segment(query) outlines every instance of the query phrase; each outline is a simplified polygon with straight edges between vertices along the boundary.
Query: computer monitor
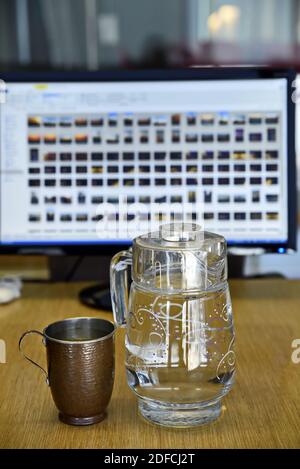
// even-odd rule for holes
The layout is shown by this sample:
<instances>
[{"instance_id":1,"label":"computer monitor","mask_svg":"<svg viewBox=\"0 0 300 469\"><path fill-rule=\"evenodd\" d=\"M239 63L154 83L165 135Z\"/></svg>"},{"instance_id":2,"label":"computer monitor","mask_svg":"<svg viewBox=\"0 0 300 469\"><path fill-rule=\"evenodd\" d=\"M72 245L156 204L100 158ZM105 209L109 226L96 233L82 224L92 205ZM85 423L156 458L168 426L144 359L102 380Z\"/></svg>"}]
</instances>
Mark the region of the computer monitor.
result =
<instances>
[{"instance_id":1,"label":"computer monitor","mask_svg":"<svg viewBox=\"0 0 300 469\"><path fill-rule=\"evenodd\" d=\"M296 248L296 200L293 83L294 75L291 71L256 68L220 68L155 71L151 70L78 73L28 73L2 75L0 115L0 161L1 169L0 252L35 253L111 253L129 245L133 237L168 221L184 220L198 223L208 230L224 235L230 246L245 248L261 247L265 250L282 253Z\"/></svg>"}]
</instances>

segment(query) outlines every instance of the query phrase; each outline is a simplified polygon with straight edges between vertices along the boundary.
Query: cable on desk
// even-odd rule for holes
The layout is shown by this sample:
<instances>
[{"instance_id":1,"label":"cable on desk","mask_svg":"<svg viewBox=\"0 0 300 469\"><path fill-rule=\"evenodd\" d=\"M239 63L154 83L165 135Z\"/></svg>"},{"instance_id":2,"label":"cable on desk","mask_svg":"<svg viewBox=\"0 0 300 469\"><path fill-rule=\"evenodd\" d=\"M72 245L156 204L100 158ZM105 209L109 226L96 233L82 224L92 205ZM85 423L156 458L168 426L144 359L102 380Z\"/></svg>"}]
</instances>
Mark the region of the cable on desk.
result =
<instances>
[{"instance_id":1,"label":"cable on desk","mask_svg":"<svg viewBox=\"0 0 300 469\"><path fill-rule=\"evenodd\" d=\"M82 256L78 256L78 257L75 261L73 265L69 271L66 275L65 278L65 282L70 282L73 278L74 275L81 264L84 258L83 254Z\"/></svg>"}]
</instances>

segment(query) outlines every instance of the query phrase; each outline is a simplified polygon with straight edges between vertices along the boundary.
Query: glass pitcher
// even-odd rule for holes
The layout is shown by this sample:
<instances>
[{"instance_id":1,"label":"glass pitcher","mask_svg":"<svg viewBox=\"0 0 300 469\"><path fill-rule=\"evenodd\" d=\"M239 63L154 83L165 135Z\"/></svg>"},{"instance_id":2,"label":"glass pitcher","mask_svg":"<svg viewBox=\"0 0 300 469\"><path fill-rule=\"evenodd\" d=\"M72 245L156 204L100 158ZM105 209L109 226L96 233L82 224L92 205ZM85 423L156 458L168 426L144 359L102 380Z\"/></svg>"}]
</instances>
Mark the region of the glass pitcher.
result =
<instances>
[{"instance_id":1,"label":"glass pitcher","mask_svg":"<svg viewBox=\"0 0 300 469\"><path fill-rule=\"evenodd\" d=\"M227 280L226 242L222 236L202 231L197 224L176 224L162 225L158 231L134 238L132 250L120 252L113 257L111 264L111 294L115 322L121 326L126 326L126 365L128 385L138 397L139 412L145 418L160 425L180 427L200 425L216 419L221 414L221 398L229 392L233 384L235 368L234 335L231 301ZM130 269L133 281L130 286Z\"/></svg>"}]
</instances>

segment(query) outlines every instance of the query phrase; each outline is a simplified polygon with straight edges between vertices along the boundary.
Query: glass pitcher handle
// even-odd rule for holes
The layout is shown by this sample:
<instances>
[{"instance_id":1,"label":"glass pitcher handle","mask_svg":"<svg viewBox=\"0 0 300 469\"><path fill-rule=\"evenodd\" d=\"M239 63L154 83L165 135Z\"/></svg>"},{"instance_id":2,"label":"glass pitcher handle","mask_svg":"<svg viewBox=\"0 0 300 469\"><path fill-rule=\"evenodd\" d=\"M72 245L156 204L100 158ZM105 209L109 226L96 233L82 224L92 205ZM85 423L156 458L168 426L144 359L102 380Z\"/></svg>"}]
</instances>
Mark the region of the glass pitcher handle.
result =
<instances>
[{"instance_id":1,"label":"glass pitcher handle","mask_svg":"<svg viewBox=\"0 0 300 469\"><path fill-rule=\"evenodd\" d=\"M129 295L129 284L130 272L132 264L132 250L127 251L122 251L116 254L112 259L110 267L110 281L111 299L114 318L114 322L119 326L126 326L126 319L128 311Z\"/></svg>"}]
</instances>

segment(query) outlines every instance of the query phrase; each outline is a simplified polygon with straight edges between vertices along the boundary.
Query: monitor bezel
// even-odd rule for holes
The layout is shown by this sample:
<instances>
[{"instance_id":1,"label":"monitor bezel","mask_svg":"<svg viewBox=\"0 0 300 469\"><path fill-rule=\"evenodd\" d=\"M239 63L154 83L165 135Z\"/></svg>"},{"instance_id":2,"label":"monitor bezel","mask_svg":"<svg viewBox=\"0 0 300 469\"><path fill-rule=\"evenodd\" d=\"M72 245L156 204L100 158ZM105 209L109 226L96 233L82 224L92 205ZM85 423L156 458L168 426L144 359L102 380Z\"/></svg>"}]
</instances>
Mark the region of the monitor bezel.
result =
<instances>
[{"instance_id":1,"label":"monitor bezel","mask_svg":"<svg viewBox=\"0 0 300 469\"><path fill-rule=\"evenodd\" d=\"M296 72L291 69L264 67L220 67L197 67L174 69L163 69L123 70L79 71L23 72L16 72L0 73L0 79L7 83L26 82L124 82L154 81L205 80L231 80L281 78L287 79L287 135L288 173L288 238L286 242L280 243L246 243L238 242L234 243L228 242L228 246L242 248L246 252L258 247L263 248L265 252L286 252L290 250L296 250L297 214L296 162L295 139L295 103L292 98L295 87ZM111 255L122 249L129 247L131 243L90 242L86 243L73 241L69 244L52 243L38 244L34 243L14 244L2 244L0 239L0 254L53 255L65 254L92 255Z\"/></svg>"}]
</instances>

